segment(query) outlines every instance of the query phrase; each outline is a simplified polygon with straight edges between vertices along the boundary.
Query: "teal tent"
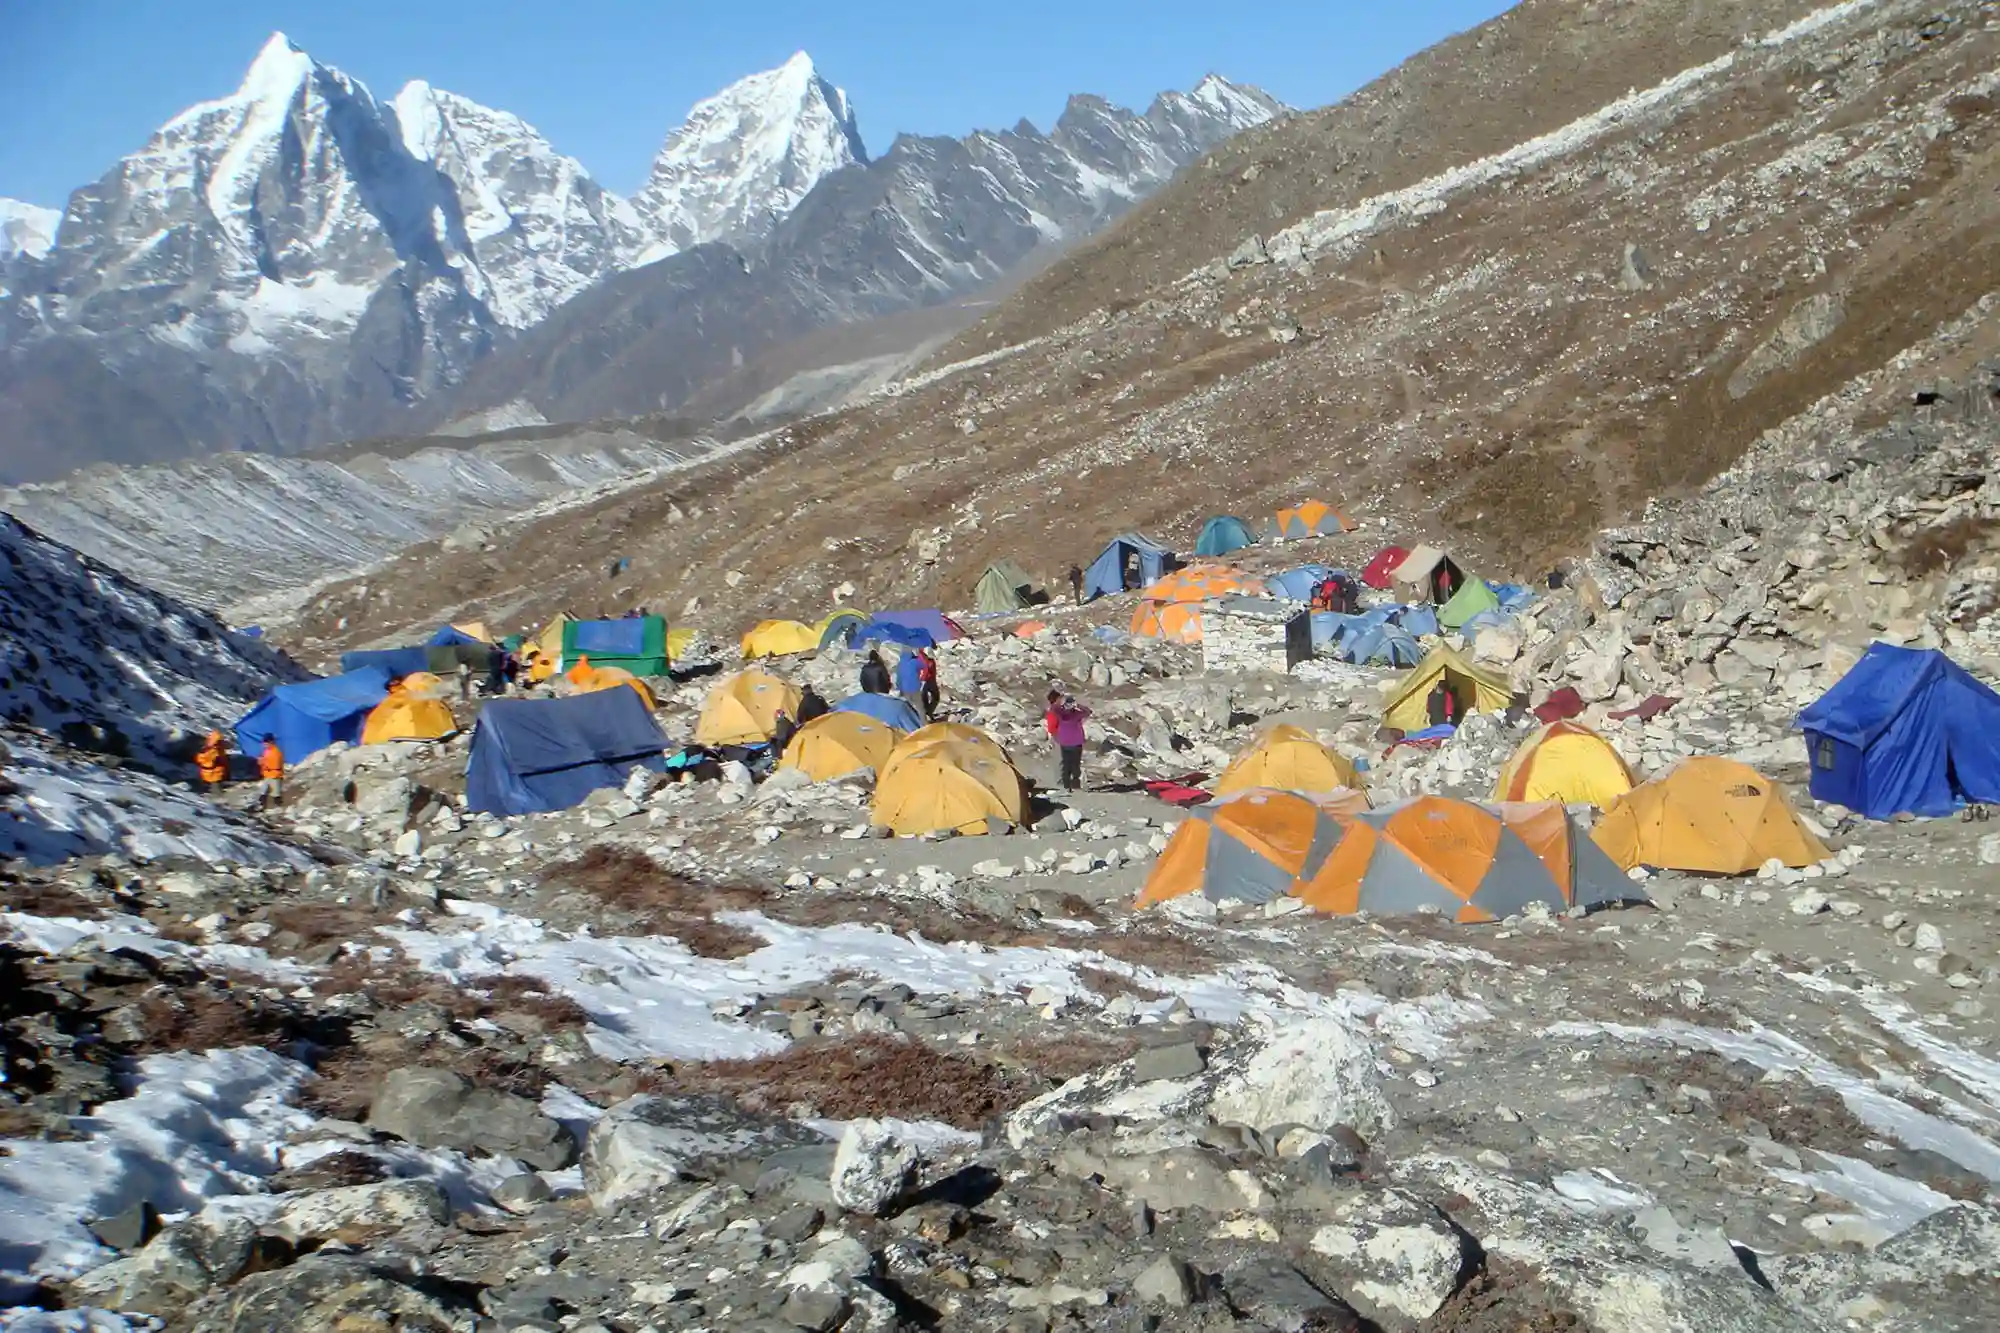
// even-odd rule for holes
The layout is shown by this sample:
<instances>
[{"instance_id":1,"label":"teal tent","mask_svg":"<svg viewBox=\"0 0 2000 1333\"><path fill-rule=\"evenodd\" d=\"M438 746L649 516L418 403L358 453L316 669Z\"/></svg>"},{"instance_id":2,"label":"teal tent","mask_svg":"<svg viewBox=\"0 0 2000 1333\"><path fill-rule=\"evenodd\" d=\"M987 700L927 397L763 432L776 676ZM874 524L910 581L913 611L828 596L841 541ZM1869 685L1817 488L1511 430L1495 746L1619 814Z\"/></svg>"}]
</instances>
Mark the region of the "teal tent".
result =
<instances>
[{"instance_id":1,"label":"teal tent","mask_svg":"<svg viewBox=\"0 0 2000 1333\"><path fill-rule=\"evenodd\" d=\"M1195 547L1195 555L1205 557L1217 557L1257 543L1247 520L1231 515L1220 515L1211 518L1204 524Z\"/></svg>"}]
</instances>

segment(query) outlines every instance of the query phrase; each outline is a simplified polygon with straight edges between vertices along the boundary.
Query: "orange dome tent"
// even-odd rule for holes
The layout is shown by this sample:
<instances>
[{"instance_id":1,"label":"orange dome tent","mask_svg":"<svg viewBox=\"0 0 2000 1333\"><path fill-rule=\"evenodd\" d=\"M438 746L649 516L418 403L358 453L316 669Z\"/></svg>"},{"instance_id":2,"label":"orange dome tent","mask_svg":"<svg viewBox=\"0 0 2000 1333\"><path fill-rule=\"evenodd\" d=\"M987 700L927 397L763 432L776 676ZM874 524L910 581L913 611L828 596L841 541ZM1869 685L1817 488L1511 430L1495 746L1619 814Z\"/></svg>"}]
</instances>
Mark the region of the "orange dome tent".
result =
<instances>
[{"instance_id":1,"label":"orange dome tent","mask_svg":"<svg viewBox=\"0 0 2000 1333\"><path fill-rule=\"evenodd\" d=\"M985 753L998 762L1012 766L1011 755L983 729L965 723L933 722L901 737L879 771L880 776L886 777L906 758L937 742L948 741Z\"/></svg>"},{"instance_id":2,"label":"orange dome tent","mask_svg":"<svg viewBox=\"0 0 2000 1333\"><path fill-rule=\"evenodd\" d=\"M644 702L649 711L657 708L656 700L646 685L629 671L619 667L595 667L585 655L563 675L577 693L588 693L620 686L630 686Z\"/></svg>"},{"instance_id":3,"label":"orange dome tent","mask_svg":"<svg viewBox=\"0 0 2000 1333\"><path fill-rule=\"evenodd\" d=\"M1239 791L1193 810L1170 839L1136 901L1140 907L1199 892L1213 899L1265 902L1289 892L1299 876L1309 868L1314 849L1339 839L1342 819L1366 810L1365 798L1355 791L1317 795L1255 788Z\"/></svg>"},{"instance_id":4,"label":"orange dome tent","mask_svg":"<svg viewBox=\"0 0 2000 1333\"><path fill-rule=\"evenodd\" d=\"M1268 591L1262 580L1226 565L1197 563L1169 574L1142 589L1140 595L1145 601L1168 603L1195 603L1230 595L1263 597Z\"/></svg>"},{"instance_id":5,"label":"orange dome tent","mask_svg":"<svg viewBox=\"0 0 2000 1333\"><path fill-rule=\"evenodd\" d=\"M705 746L752 745L768 742L773 734L777 714L781 709L796 719L802 694L797 687L757 669L748 669L716 685L707 697L694 734L697 743Z\"/></svg>"},{"instance_id":6,"label":"orange dome tent","mask_svg":"<svg viewBox=\"0 0 2000 1333\"><path fill-rule=\"evenodd\" d=\"M1189 644L1200 643L1203 638L1203 626L1200 605L1192 603L1143 601L1135 609L1130 625L1130 632L1136 637L1148 637Z\"/></svg>"},{"instance_id":7,"label":"orange dome tent","mask_svg":"<svg viewBox=\"0 0 2000 1333\"><path fill-rule=\"evenodd\" d=\"M1744 764L1718 757L1700 756L1682 761L1662 777L1639 785L1618 799L1595 828L1593 839L1614 862L1627 870L1641 865L1723 875L1749 874L1772 858L1794 868L1821 861L1830 853L1817 837L1804 827L1776 785Z\"/></svg>"},{"instance_id":8,"label":"orange dome tent","mask_svg":"<svg viewBox=\"0 0 2000 1333\"><path fill-rule=\"evenodd\" d=\"M1604 809L1631 790L1635 781L1629 767L1610 743L1592 729L1571 721L1559 720L1540 729L1522 743L1501 769L1494 794L1496 800L1520 802L1558 801L1567 804L1587 803Z\"/></svg>"},{"instance_id":9,"label":"orange dome tent","mask_svg":"<svg viewBox=\"0 0 2000 1333\"><path fill-rule=\"evenodd\" d=\"M1307 500L1293 507L1279 510L1275 517L1276 535L1280 541L1332 535L1354 530L1357 525L1336 509L1318 500Z\"/></svg>"},{"instance_id":10,"label":"orange dome tent","mask_svg":"<svg viewBox=\"0 0 2000 1333\"><path fill-rule=\"evenodd\" d=\"M871 768L880 773L900 738L894 729L864 714L837 711L820 715L799 728L782 757L780 767L801 769L814 781L826 781Z\"/></svg>"},{"instance_id":11,"label":"orange dome tent","mask_svg":"<svg viewBox=\"0 0 2000 1333\"><path fill-rule=\"evenodd\" d=\"M1025 785L1018 771L981 747L948 740L926 744L889 765L879 774L872 809L873 821L901 836L918 836L949 830L964 834L987 833L990 819L1017 826L1026 823Z\"/></svg>"},{"instance_id":12,"label":"orange dome tent","mask_svg":"<svg viewBox=\"0 0 2000 1333\"><path fill-rule=\"evenodd\" d=\"M458 729L454 716L446 704L435 698L417 694L408 689L405 680L390 683L386 697L367 714L363 724L361 744L369 745L400 741L428 741L448 736Z\"/></svg>"},{"instance_id":13,"label":"orange dome tent","mask_svg":"<svg viewBox=\"0 0 2000 1333\"><path fill-rule=\"evenodd\" d=\"M1320 744L1313 736L1298 727L1280 724L1267 729L1250 748L1233 760L1213 787L1218 796L1257 787L1308 793L1331 792L1342 789L1360 790L1363 784L1352 762Z\"/></svg>"}]
</instances>

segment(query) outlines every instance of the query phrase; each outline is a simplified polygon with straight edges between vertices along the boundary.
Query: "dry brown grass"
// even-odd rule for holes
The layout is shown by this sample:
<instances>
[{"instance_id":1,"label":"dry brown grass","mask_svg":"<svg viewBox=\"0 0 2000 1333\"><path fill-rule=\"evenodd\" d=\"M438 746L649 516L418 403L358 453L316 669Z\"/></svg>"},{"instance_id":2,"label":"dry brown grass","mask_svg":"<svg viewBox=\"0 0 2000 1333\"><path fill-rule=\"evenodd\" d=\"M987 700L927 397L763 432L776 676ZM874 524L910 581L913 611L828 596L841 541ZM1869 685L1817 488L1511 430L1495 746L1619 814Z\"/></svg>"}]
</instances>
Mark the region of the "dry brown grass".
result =
<instances>
[{"instance_id":1,"label":"dry brown grass","mask_svg":"<svg viewBox=\"0 0 2000 1333\"><path fill-rule=\"evenodd\" d=\"M1108 1000L1123 996L1149 1002L1167 998L1167 993L1142 984L1121 973L1090 966L1081 966L1076 969L1076 977L1094 993Z\"/></svg>"},{"instance_id":2,"label":"dry brown grass","mask_svg":"<svg viewBox=\"0 0 2000 1333\"><path fill-rule=\"evenodd\" d=\"M31 881L27 882L11 882L0 886L0 910L50 917L97 919L104 915L104 909L91 899L65 885L49 882Z\"/></svg>"},{"instance_id":3,"label":"dry brown grass","mask_svg":"<svg viewBox=\"0 0 2000 1333\"><path fill-rule=\"evenodd\" d=\"M1138 1039L1130 1035L1065 1032L1059 1036L1039 1036L999 1042L992 1047L997 1063L1045 1081L1058 1084L1133 1056L1141 1048Z\"/></svg>"},{"instance_id":4,"label":"dry brown grass","mask_svg":"<svg viewBox=\"0 0 2000 1333\"><path fill-rule=\"evenodd\" d=\"M1912 537L1893 557L1894 562L1910 578L1919 578L1950 569L1975 552L1989 548L2000 529L2000 523L1985 517L1965 515L1943 525L1925 530Z\"/></svg>"},{"instance_id":5,"label":"dry brown grass","mask_svg":"<svg viewBox=\"0 0 2000 1333\"><path fill-rule=\"evenodd\" d=\"M675 937L697 956L721 959L740 958L764 946L764 939L752 931L715 921L712 914L719 910L742 910L766 906L771 893L755 885L735 883L709 884L673 872L639 851L599 844L573 860L554 867L547 874L548 881L582 891L650 933Z\"/></svg>"},{"instance_id":6,"label":"dry brown grass","mask_svg":"<svg viewBox=\"0 0 2000 1333\"><path fill-rule=\"evenodd\" d=\"M1042 1090L1033 1080L915 1041L869 1034L847 1040L800 1043L776 1055L756 1059L688 1063L660 1071L648 1080L648 1091L671 1094L724 1094L753 1111L772 1114L805 1113L837 1119L889 1116L936 1120L970 1130L1032 1098Z\"/></svg>"},{"instance_id":7,"label":"dry brown grass","mask_svg":"<svg viewBox=\"0 0 2000 1333\"><path fill-rule=\"evenodd\" d=\"M201 986L151 990L137 1002L145 1021L146 1040L137 1048L141 1053L183 1052L244 1047L260 1047L285 1052L301 1037L304 1024L299 1014L291 1008L270 1002L247 988L212 979Z\"/></svg>"},{"instance_id":8,"label":"dry brown grass","mask_svg":"<svg viewBox=\"0 0 2000 1333\"><path fill-rule=\"evenodd\" d=\"M329 943L367 939L384 917L352 906L313 902L288 902L276 905L267 910L263 918L281 934L266 941L267 946L287 932L298 940L295 950L303 950ZM279 948L290 941L281 941Z\"/></svg>"}]
</instances>

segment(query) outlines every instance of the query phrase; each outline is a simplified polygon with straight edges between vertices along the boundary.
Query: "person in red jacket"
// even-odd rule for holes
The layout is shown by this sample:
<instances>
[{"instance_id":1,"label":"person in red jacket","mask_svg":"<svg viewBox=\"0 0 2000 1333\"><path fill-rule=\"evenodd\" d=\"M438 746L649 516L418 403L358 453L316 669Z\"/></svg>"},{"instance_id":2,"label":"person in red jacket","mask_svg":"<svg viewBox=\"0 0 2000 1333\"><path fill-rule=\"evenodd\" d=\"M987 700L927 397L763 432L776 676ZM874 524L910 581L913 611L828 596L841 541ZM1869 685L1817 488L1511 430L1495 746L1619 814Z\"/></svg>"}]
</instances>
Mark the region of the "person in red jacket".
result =
<instances>
[{"instance_id":1,"label":"person in red jacket","mask_svg":"<svg viewBox=\"0 0 2000 1333\"><path fill-rule=\"evenodd\" d=\"M920 706L927 721L935 719L940 699L940 690L938 680L938 665L931 650L919 647L917 654L920 689Z\"/></svg>"},{"instance_id":2,"label":"person in red jacket","mask_svg":"<svg viewBox=\"0 0 2000 1333\"><path fill-rule=\"evenodd\" d=\"M1082 765L1083 751L1086 742L1085 721L1091 714L1090 709L1078 703L1072 696L1064 695L1053 708L1054 738L1061 754L1061 780L1066 791L1074 792L1083 789Z\"/></svg>"}]
</instances>

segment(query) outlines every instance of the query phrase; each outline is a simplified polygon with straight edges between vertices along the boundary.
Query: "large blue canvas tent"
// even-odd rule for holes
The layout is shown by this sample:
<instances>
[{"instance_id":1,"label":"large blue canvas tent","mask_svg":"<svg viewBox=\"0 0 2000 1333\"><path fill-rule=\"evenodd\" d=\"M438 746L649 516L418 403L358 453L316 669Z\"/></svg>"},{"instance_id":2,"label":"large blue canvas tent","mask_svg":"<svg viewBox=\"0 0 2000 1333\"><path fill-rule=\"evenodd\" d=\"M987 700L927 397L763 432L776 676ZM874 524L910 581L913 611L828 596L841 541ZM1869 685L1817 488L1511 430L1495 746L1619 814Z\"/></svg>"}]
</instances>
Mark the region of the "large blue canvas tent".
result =
<instances>
[{"instance_id":1,"label":"large blue canvas tent","mask_svg":"<svg viewBox=\"0 0 2000 1333\"><path fill-rule=\"evenodd\" d=\"M1128 533L1113 539L1085 571L1084 596L1086 600L1119 593L1126 589L1125 573L1128 563L1137 562L1137 586L1143 587L1156 581L1167 572L1174 556L1167 548L1141 535Z\"/></svg>"},{"instance_id":2,"label":"large blue canvas tent","mask_svg":"<svg viewBox=\"0 0 2000 1333\"><path fill-rule=\"evenodd\" d=\"M1256 540L1247 521L1232 515L1221 515L1208 519L1200 532L1195 548L1195 554L1204 557L1218 557L1255 544Z\"/></svg>"},{"instance_id":3,"label":"large blue canvas tent","mask_svg":"<svg viewBox=\"0 0 2000 1333\"><path fill-rule=\"evenodd\" d=\"M394 680L429 669L429 654L426 646L411 646L399 648L378 650L360 650L343 653L340 658L342 673L354 673L372 667L385 671L390 679Z\"/></svg>"},{"instance_id":4,"label":"large blue canvas tent","mask_svg":"<svg viewBox=\"0 0 2000 1333\"><path fill-rule=\"evenodd\" d=\"M834 705L834 711L860 713L901 732L912 732L924 726L924 720L918 709L905 699L894 695L862 693L846 698Z\"/></svg>"},{"instance_id":5,"label":"large blue canvas tent","mask_svg":"<svg viewBox=\"0 0 2000 1333\"><path fill-rule=\"evenodd\" d=\"M387 696L391 677L379 667L365 667L358 671L316 680L275 687L234 726L237 748L246 755L259 755L267 738L274 738L289 765L337 742L358 744L367 714Z\"/></svg>"},{"instance_id":6,"label":"large blue canvas tent","mask_svg":"<svg viewBox=\"0 0 2000 1333\"><path fill-rule=\"evenodd\" d=\"M475 731L467 768L467 806L470 810L512 815L562 810L578 805L595 790L622 785L636 767L665 772L667 741L653 715L635 689L610 689L552 699L494 700L483 708Z\"/></svg>"},{"instance_id":7,"label":"large blue canvas tent","mask_svg":"<svg viewBox=\"0 0 2000 1333\"><path fill-rule=\"evenodd\" d=\"M1874 643L1848 673L1798 718L1807 740L1811 794L1818 800L1841 804L1870 818L1885 819L1900 813L1928 816L1948 815L1959 802L2000 802L2000 696L1941 652Z\"/></svg>"}]
</instances>

